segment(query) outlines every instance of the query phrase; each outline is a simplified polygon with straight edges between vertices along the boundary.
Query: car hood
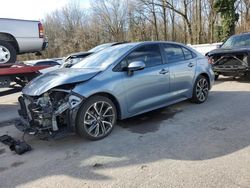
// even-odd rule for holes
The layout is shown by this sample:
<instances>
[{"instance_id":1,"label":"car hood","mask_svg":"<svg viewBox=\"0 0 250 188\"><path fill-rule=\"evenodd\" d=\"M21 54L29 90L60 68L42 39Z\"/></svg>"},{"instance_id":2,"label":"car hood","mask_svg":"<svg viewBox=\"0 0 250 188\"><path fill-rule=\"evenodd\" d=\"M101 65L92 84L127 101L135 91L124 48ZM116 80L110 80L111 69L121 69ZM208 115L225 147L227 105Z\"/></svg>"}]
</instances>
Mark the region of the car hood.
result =
<instances>
[{"instance_id":1,"label":"car hood","mask_svg":"<svg viewBox=\"0 0 250 188\"><path fill-rule=\"evenodd\" d=\"M88 80L92 78L96 75L102 70L98 69L92 69L72 68L62 68L57 70L49 72L40 76L36 78L26 85L22 92L26 95L33 96L38 96L46 92L51 89L61 85L75 83L83 82Z\"/></svg>"},{"instance_id":2,"label":"car hood","mask_svg":"<svg viewBox=\"0 0 250 188\"><path fill-rule=\"evenodd\" d=\"M226 54L239 53L250 53L250 47L245 47L239 48L240 47L236 48L219 48L211 51L206 55L210 56L222 54Z\"/></svg>"}]
</instances>

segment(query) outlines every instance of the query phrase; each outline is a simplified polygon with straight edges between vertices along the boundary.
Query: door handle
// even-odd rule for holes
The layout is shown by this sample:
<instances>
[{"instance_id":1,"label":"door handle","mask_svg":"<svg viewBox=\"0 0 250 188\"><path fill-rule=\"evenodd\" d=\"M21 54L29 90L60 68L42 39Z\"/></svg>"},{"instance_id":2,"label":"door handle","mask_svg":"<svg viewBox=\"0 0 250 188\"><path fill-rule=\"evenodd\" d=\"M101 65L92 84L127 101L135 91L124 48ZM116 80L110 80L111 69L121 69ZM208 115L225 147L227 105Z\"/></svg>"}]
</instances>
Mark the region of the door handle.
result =
<instances>
[{"instance_id":1,"label":"door handle","mask_svg":"<svg viewBox=\"0 0 250 188\"><path fill-rule=\"evenodd\" d=\"M165 74L169 72L168 70L164 69L163 69L158 73L161 74Z\"/></svg>"},{"instance_id":2,"label":"door handle","mask_svg":"<svg viewBox=\"0 0 250 188\"><path fill-rule=\"evenodd\" d=\"M189 62L188 67L192 67L196 65L194 63L190 63Z\"/></svg>"}]
</instances>

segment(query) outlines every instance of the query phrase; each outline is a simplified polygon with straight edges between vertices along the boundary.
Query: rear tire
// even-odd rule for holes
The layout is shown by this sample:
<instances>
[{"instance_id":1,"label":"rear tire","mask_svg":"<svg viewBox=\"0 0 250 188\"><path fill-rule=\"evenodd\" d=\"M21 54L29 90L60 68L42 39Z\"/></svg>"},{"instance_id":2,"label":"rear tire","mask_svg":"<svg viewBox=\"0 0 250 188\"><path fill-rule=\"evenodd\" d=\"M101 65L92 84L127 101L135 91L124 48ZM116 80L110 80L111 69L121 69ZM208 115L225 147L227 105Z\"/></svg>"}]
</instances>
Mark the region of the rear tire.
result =
<instances>
[{"instance_id":1,"label":"rear tire","mask_svg":"<svg viewBox=\"0 0 250 188\"><path fill-rule=\"evenodd\" d=\"M214 80L217 81L219 77L219 74L215 74L215 76Z\"/></svg>"},{"instance_id":2,"label":"rear tire","mask_svg":"<svg viewBox=\"0 0 250 188\"><path fill-rule=\"evenodd\" d=\"M81 136L86 138L90 140L99 140L104 138L109 135L112 131L116 123L117 117L117 112L116 108L114 104L109 98L101 96L94 96L90 98L81 106L81 107L78 112L76 123L76 132Z\"/></svg>"},{"instance_id":3,"label":"rear tire","mask_svg":"<svg viewBox=\"0 0 250 188\"><path fill-rule=\"evenodd\" d=\"M0 40L0 64L10 63L14 63L16 62L17 54L16 49L8 42Z\"/></svg>"},{"instance_id":4,"label":"rear tire","mask_svg":"<svg viewBox=\"0 0 250 188\"><path fill-rule=\"evenodd\" d=\"M193 92L192 96L191 101L198 104L205 102L207 100L209 92L209 83L207 78L201 75L196 79L194 86L193 87Z\"/></svg>"}]
</instances>

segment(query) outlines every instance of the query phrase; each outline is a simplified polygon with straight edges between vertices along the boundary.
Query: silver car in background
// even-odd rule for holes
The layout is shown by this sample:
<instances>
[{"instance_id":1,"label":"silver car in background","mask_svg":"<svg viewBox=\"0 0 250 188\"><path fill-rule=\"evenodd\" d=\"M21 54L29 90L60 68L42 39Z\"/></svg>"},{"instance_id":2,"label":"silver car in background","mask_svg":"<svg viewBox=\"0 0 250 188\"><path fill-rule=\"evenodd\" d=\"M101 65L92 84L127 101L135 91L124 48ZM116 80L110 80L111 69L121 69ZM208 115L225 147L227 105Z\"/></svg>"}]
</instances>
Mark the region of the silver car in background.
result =
<instances>
[{"instance_id":1,"label":"silver car in background","mask_svg":"<svg viewBox=\"0 0 250 188\"><path fill-rule=\"evenodd\" d=\"M127 43L111 47L103 50L86 58L71 68L52 71L33 80L23 89L23 93L19 100L21 107L19 113L23 122L16 125L18 129L35 134L45 134L54 136L66 131L73 132L92 140L102 139L111 133L116 123L117 119L123 119L127 118L163 107L188 99L196 103L202 103L206 101L209 91L213 84L214 80L214 74L206 58L194 50L182 44L171 42L141 42L137 43Z\"/></svg>"}]
</instances>

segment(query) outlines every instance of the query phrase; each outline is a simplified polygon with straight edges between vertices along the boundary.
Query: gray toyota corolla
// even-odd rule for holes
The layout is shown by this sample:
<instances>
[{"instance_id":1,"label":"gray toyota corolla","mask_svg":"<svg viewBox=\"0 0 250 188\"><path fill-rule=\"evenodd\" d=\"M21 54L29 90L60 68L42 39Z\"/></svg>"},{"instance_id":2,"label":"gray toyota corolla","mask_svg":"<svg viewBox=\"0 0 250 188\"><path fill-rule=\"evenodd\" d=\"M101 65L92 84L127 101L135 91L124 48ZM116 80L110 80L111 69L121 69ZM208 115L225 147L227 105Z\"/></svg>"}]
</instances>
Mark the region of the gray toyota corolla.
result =
<instances>
[{"instance_id":1,"label":"gray toyota corolla","mask_svg":"<svg viewBox=\"0 0 250 188\"><path fill-rule=\"evenodd\" d=\"M138 43L127 43L111 47L92 55L70 68L56 70L36 78L23 89L23 94L19 97L21 122L16 125L18 129L29 133L54 137L62 135L66 133L76 133L89 139L94 140L102 139L111 133L116 123L117 119L123 119L143 113L188 99L196 103L203 103L208 97L209 91L214 81L214 74L206 58L192 49L182 44L171 42L140 42Z\"/></svg>"}]
</instances>

